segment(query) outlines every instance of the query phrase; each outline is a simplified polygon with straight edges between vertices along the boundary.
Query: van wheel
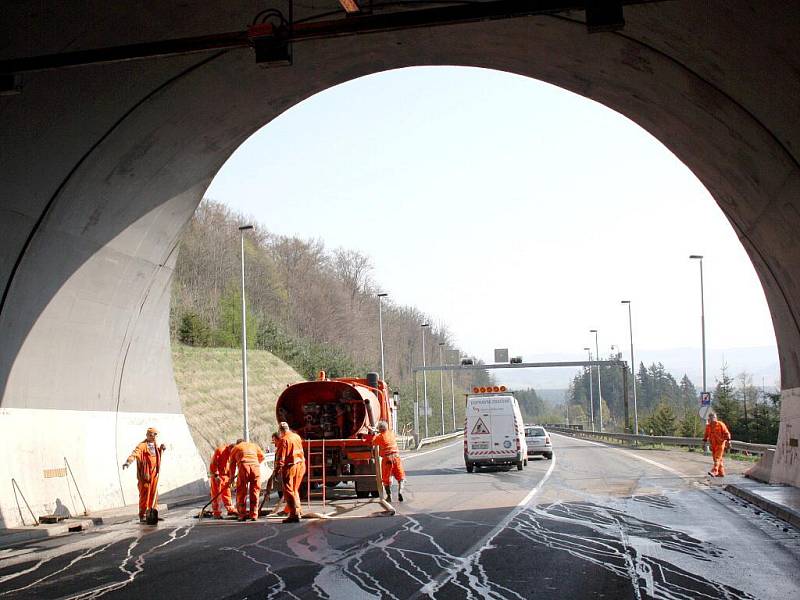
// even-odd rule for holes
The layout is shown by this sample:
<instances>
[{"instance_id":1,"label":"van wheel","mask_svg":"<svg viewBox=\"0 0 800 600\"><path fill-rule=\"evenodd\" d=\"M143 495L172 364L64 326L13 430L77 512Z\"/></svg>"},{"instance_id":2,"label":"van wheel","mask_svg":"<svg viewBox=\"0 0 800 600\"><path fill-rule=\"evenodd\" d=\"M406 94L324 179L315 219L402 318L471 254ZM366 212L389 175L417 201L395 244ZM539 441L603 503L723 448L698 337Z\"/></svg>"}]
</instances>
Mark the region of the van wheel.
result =
<instances>
[{"instance_id":1,"label":"van wheel","mask_svg":"<svg viewBox=\"0 0 800 600\"><path fill-rule=\"evenodd\" d=\"M545 453L544 455L546 459L551 460L552 460L553 455L551 451L550 453Z\"/></svg>"},{"instance_id":2,"label":"van wheel","mask_svg":"<svg viewBox=\"0 0 800 600\"><path fill-rule=\"evenodd\" d=\"M523 460L522 462L521 460L516 463L517 469L518 471L522 471L523 469Z\"/></svg>"},{"instance_id":3,"label":"van wheel","mask_svg":"<svg viewBox=\"0 0 800 600\"><path fill-rule=\"evenodd\" d=\"M473 463L466 463L466 469L468 473L473 473L475 467Z\"/></svg>"},{"instance_id":4,"label":"van wheel","mask_svg":"<svg viewBox=\"0 0 800 600\"><path fill-rule=\"evenodd\" d=\"M526 457L523 461L523 466L527 466L528 464L528 460Z\"/></svg>"}]
</instances>

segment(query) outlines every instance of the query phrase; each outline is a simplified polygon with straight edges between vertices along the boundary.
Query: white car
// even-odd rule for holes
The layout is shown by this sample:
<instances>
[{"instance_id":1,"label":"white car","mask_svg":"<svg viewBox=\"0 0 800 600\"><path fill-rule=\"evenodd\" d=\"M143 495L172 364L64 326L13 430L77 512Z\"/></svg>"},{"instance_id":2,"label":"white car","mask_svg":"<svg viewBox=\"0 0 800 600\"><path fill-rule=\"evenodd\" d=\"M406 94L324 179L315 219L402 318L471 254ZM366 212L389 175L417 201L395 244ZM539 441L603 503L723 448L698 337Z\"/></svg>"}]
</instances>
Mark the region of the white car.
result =
<instances>
[{"instance_id":1,"label":"white car","mask_svg":"<svg viewBox=\"0 0 800 600\"><path fill-rule=\"evenodd\" d=\"M550 436L544 427L536 425L525 426L525 437L527 445L527 456L541 455L548 459L552 459L553 454L553 450Z\"/></svg>"}]
</instances>

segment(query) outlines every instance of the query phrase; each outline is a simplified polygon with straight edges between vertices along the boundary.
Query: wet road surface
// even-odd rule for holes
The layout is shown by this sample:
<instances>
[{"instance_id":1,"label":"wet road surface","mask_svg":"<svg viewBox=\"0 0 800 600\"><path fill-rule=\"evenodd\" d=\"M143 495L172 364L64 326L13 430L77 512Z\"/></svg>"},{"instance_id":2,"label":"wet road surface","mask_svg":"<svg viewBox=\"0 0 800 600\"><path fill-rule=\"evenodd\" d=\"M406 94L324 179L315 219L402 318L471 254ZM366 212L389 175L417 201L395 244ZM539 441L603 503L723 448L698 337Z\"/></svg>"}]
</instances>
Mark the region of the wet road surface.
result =
<instances>
[{"instance_id":1,"label":"wet road surface","mask_svg":"<svg viewBox=\"0 0 800 600\"><path fill-rule=\"evenodd\" d=\"M338 501L341 517L284 525L274 522L240 523L194 519L198 507L170 511L157 528L130 522L0 550L0 598L349 598L662 598L666 599L715 598L800 598L800 532L734 498L703 476L708 458L675 451L635 451L554 435L555 460L532 459L524 471L499 469L465 473L460 442L407 457L408 492L395 517L376 516L381 506L348 499Z\"/></svg>"}]
</instances>

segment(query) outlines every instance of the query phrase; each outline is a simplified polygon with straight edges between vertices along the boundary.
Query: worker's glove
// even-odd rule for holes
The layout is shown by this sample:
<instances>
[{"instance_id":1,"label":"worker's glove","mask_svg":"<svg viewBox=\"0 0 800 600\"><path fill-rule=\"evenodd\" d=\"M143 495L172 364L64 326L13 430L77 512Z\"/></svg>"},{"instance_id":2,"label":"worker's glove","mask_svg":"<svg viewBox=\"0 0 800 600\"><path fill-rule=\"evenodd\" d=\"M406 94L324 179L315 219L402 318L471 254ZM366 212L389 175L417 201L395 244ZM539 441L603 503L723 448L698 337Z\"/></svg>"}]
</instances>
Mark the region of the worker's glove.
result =
<instances>
[{"instance_id":1,"label":"worker's glove","mask_svg":"<svg viewBox=\"0 0 800 600\"><path fill-rule=\"evenodd\" d=\"M126 462L122 464L122 468L123 470L128 468L130 463Z\"/></svg>"},{"instance_id":2,"label":"worker's glove","mask_svg":"<svg viewBox=\"0 0 800 600\"><path fill-rule=\"evenodd\" d=\"M162 443L159 448L159 450L163 452L164 450L165 452L166 448L165 444Z\"/></svg>"}]
</instances>

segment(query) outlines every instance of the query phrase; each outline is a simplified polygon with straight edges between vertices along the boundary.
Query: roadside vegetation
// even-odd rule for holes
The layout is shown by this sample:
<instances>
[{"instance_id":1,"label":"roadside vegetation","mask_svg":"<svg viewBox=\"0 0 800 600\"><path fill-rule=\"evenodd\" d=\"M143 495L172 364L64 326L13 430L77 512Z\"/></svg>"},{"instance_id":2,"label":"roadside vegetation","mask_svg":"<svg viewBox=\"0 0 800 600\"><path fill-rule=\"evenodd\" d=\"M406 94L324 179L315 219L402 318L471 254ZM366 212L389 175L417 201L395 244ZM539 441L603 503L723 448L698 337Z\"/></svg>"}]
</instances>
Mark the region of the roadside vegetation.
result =
<instances>
[{"instance_id":1,"label":"roadside vegetation","mask_svg":"<svg viewBox=\"0 0 800 600\"><path fill-rule=\"evenodd\" d=\"M377 293L382 290L374 279L369 258L355 250L345 248L327 249L320 240L308 240L272 234L268 229L214 201L204 199L189 224L180 243L173 284L170 323L174 347L233 349L241 348L240 225L248 222L256 227L245 235L247 349L265 350L291 366L303 378L312 379L323 369L330 377L362 376L369 371L380 371L380 352ZM444 324L437 324L415 307L399 305L384 297L383 314L385 376L392 389L400 392L399 422L401 427L413 422L413 403L417 394L411 368L421 364L421 324L431 322L426 345L428 366L438 364L438 343L443 342L451 363L463 354L453 344ZM456 397L456 426L462 426L464 418L464 393L474 385L486 385L491 381L488 372L479 370L454 376L444 376L444 390L440 390L438 373L428 373L429 430L441 431L441 396L445 398L445 430L452 429L451 398ZM424 404L422 379L419 375L420 415ZM227 389L231 400L241 396L241 389Z\"/></svg>"},{"instance_id":2,"label":"roadside vegetation","mask_svg":"<svg viewBox=\"0 0 800 600\"><path fill-rule=\"evenodd\" d=\"M669 436L702 437L705 423L699 417L699 392L685 374L679 382L658 362L647 367L641 362L636 377L639 422L640 432L644 434ZM777 438L780 415L780 394L766 392L755 387L749 374L741 373L735 378L728 374L724 364L712 390L712 404L720 419L728 425L734 438L741 441L774 444ZM623 378L619 368L601 367L604 427L610 431L622 431L624 427ZM581 423L586 427L590 426L589 405L589 371L585 370L572 378L567 395L571 423ZM591 379L595 410L595 424L599 426L597 369L593 369ZM628 388L630 407L629 422L633 420L633 384L629 377Z\"/></svg>"}]
</instances>

